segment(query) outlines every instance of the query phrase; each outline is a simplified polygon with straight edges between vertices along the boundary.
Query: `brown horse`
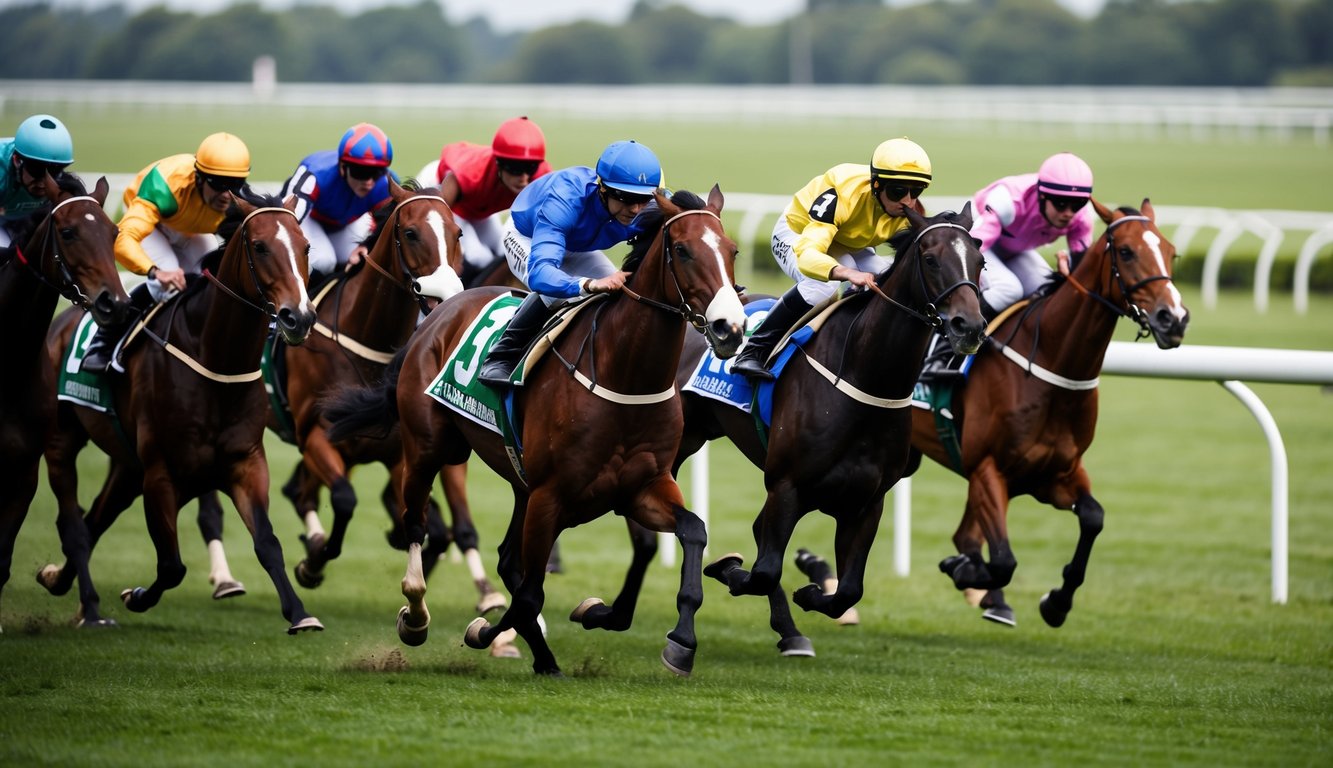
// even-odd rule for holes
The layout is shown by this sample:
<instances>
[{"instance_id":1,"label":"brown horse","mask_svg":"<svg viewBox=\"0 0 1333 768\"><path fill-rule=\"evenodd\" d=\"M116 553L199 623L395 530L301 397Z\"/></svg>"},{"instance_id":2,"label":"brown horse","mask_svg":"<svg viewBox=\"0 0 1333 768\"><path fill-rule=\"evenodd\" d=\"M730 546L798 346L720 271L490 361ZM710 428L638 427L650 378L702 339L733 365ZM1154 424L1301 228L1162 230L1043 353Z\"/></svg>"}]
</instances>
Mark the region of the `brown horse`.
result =
<instances>
[{"instance_id":1,"label":"brown horse","mask_svg":"<svg viewBox=\"0 0 1333 768\"><path fill-rule=\"evenodd\" d=\"M1073 559L1064 568L1062 585L1040 599L1040 614L1051 627L1062 626L1070 610L1074 593L1083 582L1093 543L1103 526L1103 509L1091 494L1091 481L1081 459L1093 440L1098 410L1097 380L1119 317L1129 317L1163 349L1180 346L1189 316L1171 279L1175 249L1156 227L1153 206L1145 198L1141 211L1126 206L1114 211L1091 201L1106 227L1105 235L1092 244L1067 279L1057 276L1026 305L991 331L990 342L975 358L965 381L958 384L952 396L953 432L962 462L957 464L941 437L941 426L929 410L913 408L913 448L968 479L968 502L953 541L959 554L946 559L939 565L960 590L986 590L980 601L986 619L1013 626L1013 610L1005 603L1002 588L1009 583L1017 563L1007 535L1008 500L1024 493L1058 509L1073 510L1080 528ZM990 561L982 559L982 540L988 545Z\"/></svg>"},{"instance_id":2,"label":"brown horse","mask_svg":"<svg viewBox=\"0 0 1333 768\"><path fill-rule=\"evenodd\" d=\"M513 397L522 451L520 472L499 435L422 395L487 304L507 293L495 288L469 290L440 306L425 323L387 374L384 388L349 392L336 410L334 434L400 421L404 448L404 520L411 544L402 590L409 603L399 613L399 638L413 646L425 641L429 622L421 560L425 500L440 466L465 462L472 450L512 484L515 500L510 526L500 548L499 571L511 593L512 603L494 627L480 617L469 626L464 641L472 648L486 648L499 633L515 628L532 649L534 672L558 675L560 670L539 626L546 563L558 533L614 510L652 531L673 531L685 549L677 602L680 617L663 654L663 662L678 675L690 674L696 645L694 615L703 598L700 571L706 534L702 521L687 509L671 471L683 423L673 381L688 320L705 333L721 357L732 357L742 338L744 314L733 284L735 246L721 226L722 193L714 186L706 203L688 191L656 196L656 211L645 213L645 227L624 265L633 274L622 293L590 302L574 318ZM589 628L627 628L637 596L636 586L610 607L593 598L583 602L570 618ZM478 365L453 367L475 376Z\"/></svg>"},{"instance_id":3,"label":"brown horse","mask_svg":"<svg viewBox=\"0 0 1333 768\"><path fill-rule=\"evenodd\" d=\"M276 199L255 197L252 202L238 198L222 227L227 242L217 261L216 276L208 271L185 292L150 315L143 332L126 347L124 373L107 378L115 414L62 402L57 430L46 451L51 484L65 520L78 515L76 456L90 439L111 458L107 478L82 527L69 526L62 545L68 559L64 566L47 565L37 578L52 594L64 594L78 574L82 618L99 620L99 600L86 571L93 546L121 512L142 493L147 523L157 554L156 579L149 588L125 589L120 596L131 612L147 611L185 577L176 535L178 510L189 500L219 489L226 491L252 535L257 558L273 580L291 633L323 626L305 611L285 572L281 548L268 519L269 477L263 442L267 407L259 365L270 321L289 344L300 344L316 319L306 291L308 244L293 213L295 198L278 207ZM57 320L47 338L52 359L59 360L78 317L68 311Z\"/></svg>"},{"instance_id":4,"label":"brown horse","mask_svg":"<svg viewBox=\"0 0 1333 768\"><path fill-rule=\"evenodd\" d=\"M794 592L793 599L802 609L839 617L860 600L869 553L878 529L885 493L909 471L911 417L907 408L932 333L938 328L959 353L973 353L982 342L984 325L976 286L983 258L969 231L972 224L970 202L961 213L948 211L929 218L906 208L910 226L889 240L897 255L892 266L878 277L877 290L859 293L836 305L810 339L793 355L772 387L771 425L765 442L751 414L719 401L684 392L685 430L676 467L709 440L726 435L764 475L767 498L752 527L758 550L753 570L745 571L740 554L731 553L711 563L703 572L727 585L732 595L765 595L770 599L771 627L781 635L778 646L783 655L814 655L809 640L798 633L781 587L782 563L793 530L801 517L817 508L836 520L837 589L829 595L811 585ZM695 344L679 367L677 384L685 386L704 352Z\"/></svg>"},{"instance_id":5,"label":"brown horse","mask_svg":"<svg viewBox=\"0 0 1333 768\"><path fill-rule=\"evenodd\" d=\"M46 177L47 199L53 202L51 212L33 220L31 236L19 247L17 240L11 257L0 268L0 355L7 372L0 379L0 590L8 581L15 541L37 488L40 458L56 414L55 381L46 353L45 337L61 295L102 322L119 322L129 310L129 300L120 281L113 253L116 228L103 209L109 188L105 178L99 179L91 196L78 178L64 173L59 183Z\"/></svg>"}]
</instances>

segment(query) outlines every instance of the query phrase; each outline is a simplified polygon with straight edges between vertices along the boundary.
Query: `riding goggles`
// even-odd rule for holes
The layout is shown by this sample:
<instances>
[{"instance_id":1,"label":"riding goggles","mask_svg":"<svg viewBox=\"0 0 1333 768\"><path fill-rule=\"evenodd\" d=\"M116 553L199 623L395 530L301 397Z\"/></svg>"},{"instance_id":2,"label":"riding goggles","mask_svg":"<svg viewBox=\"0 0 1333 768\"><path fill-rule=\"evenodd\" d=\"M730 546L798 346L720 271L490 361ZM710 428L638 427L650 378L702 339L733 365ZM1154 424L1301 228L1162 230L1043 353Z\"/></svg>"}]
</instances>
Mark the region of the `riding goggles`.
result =
<instances>
[{"instance_id":1,"label":"riding goggles","mask_svg":"<svg viewBox=\"0 0 1333 768\"><path fill-rule=\"evenodd\" d=\"M652 195L638 194L632 193L610 187L603 187L607 196L627 206L645 205L652 199Z\"/></svg>"},{"instance_id":2,"label":"riding goggles","mask_svg":"<svg viewBox=\"0 0 1333 768\"><path fill-rule=\"evenodd\" d=\"M1046 195L1046 198L1057 211L1064 211L1077 212L1088 202L1088 198L1080 197L1071 197Z\"/></svg>"},{"instance_id":3,"label":"riding goggles","mask_svg":"<svg viewBox=\"0 0 1333 768\"><path fill-rule=\"evenodd\" d=\"M36 180L42 179L44 175L49 174L53 179L58 177L66 168L68 164L63 164L51 163L20 156L21 160L21 165L25 172L32 178Z\"/></svg>"},{"instance_id":4,"label":"riding goggles","mask_svg":"<svg viewBox=\"0 0 1333 768\"><path fill-rule=\"evenodd\" d=\"M897 201L909 195L911 199L918 199L926 187L915 185L891 184L884 187L889 200Z\"/></svg>"},{"instance_id":5,"label":"riding goggles","mask_svg":"<svg viewBox=\"0 0 1333 768\"><path fill-rule=\"evenodd\" d=\"M215 190L219 192L237 193L246 184L246 179L242 177L218 176L206 174L201 174L201 177L206 184Z\"/></svg>"},{"instance_id":6,"label":"riding goggles","mask_svg":"<svg viewBox=\"0 0 1333 768\"><path fill-rule=\"evenodd\" d=\"M523 175L532 176L536 173L541 161L527 161L497 158L496 162L498 167L501 172L511 175L518 176Z\"/></svg>"},{"instance_id":7,"label":"riding goggles","mask_svg":"<svg viewBox=\"0 0 1333 768\"><path fill-rule=\"evenodd\" d=\"M344 165L349 176L357 181L377 180L387 173L387 168L379 166L369 166L350 163L345 163Z\"/></svg>"}]
</instances>

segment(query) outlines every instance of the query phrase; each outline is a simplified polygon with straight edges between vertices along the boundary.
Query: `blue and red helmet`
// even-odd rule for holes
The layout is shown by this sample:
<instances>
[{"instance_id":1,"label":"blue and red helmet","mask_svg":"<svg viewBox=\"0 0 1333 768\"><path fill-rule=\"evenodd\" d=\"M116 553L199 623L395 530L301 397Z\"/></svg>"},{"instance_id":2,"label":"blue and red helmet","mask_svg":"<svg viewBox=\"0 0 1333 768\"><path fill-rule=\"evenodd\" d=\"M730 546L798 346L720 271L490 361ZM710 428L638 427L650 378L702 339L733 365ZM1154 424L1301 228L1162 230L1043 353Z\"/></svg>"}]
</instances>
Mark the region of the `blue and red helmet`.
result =
<instances>
[{"instance_id":1,"label":"blue and red helmet","mask_svg":"<svg viewBox=\"0 0 1333 768\"><path fill-rule=\"evenodd\" d=\"M347 130L338 144L338 155L340 162L376 167L387 167L391 165L393 154L392 144L386 134L378 127L369 123L358 123Z\"/></svg>"}]
</instances>

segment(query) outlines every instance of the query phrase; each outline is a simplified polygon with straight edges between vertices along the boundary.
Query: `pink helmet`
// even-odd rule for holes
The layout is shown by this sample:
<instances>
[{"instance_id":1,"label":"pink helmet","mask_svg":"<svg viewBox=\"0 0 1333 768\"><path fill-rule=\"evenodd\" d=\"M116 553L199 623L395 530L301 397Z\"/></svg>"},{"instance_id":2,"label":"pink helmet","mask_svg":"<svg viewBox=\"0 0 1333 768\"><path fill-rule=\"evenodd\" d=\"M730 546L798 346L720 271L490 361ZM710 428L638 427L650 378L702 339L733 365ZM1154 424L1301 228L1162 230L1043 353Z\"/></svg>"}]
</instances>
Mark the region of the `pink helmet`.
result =
<instances>
[{"instance_id":1,"label":"pink helmet","mask_svg":"<svg viewBox=\"0 0 1333 768\"><path fill-rule=\"evenodd\" d=\"M1093 184L1093 174L1087 163L1072 153L1065 152L1053 155L1045 160L1041 165L1037 175L1038 179L1037 189L1040 193L1060 197L1091 197Z\"/></svg>"}]
</instances>

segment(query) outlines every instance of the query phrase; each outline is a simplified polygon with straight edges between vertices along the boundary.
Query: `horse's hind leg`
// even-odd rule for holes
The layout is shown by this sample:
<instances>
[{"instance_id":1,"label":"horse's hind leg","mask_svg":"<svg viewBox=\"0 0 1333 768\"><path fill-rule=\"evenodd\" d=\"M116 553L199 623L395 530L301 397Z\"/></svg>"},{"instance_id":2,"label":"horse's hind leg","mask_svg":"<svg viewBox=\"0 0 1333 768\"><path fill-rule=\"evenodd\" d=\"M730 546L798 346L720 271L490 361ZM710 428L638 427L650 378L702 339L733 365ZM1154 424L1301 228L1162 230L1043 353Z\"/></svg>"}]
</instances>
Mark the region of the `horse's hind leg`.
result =
<instances>
[{"instance_id":1,"label":"horse's hind leg","mask_svg":"<svg viewBox=\"0 0 1333 768\"><path fill-rule=\"evenodd\" d=\"M444 465L440 475L440 481L450 513L453 540L463 555L478 593L477 612L482 614L503 608L508 604L504 594L497 590L489 580L478 550L479 538L471 513L466 491L467 464Z\"/></svg>"},{"instance_id":2,"label":"horse's hind leg","mask_svg":"<svg viewBox=\"0 0 1333 768\"><path fill-rule=\"evenodd\" d=\"M209 583L214 586L213 599L217 600L245 595L244 585L233 577L230 570L222 540L223 528L223 509L216 491L203 493L198 499L198 509L197 522L208 551L210 560Z\"/></svg>"},{"instance_id":3,"label":"horse's hind leg","mask_svg":"<svg viewBox=\"0 0 1333 768\"><path fill-rule=\"evenodd\" d=\"M0 592L10 577L14 547L18 533L26 517L28 509L36 492L38 481L39 456L30 461L12 462L7 465L0 465L0 494L4 495L0 502Z\"/></svg>"},{"instance_id":4,"label":"horse's hind leg","mask_svg":"<svg viewBox=\"0 0 1333 768\"><path fill-rule=\"evenodd\" d=\"M954 537L955 546L959 554L945 559L939 565L941 571L950 577L958 590L977 589L986 590L1003 588L1010 582L1017 564L1009 543L1006 521L1008 504L1008 483L992 458L986 457L969 477L967 508ZM990 561L986 563L981 551L983 540L989 550Z\"/></svg>"},{"instance_id":5,"label":"horse's hind leg","mask_svg":"<svg viewBox=\"0 0 1333 768\"><path fill-rule=\"evenodd\" d=\"M806 549L798 549L795 564L799 570L807 576L812 584L819 586L825 595L830 595L837 591L838 579L828 562L818 555ZM838 624L846 626L854 626L859 624L859 612L853 607L847 610L836 620Z\"/></svg>"},{"instance_id":6,"label":"horse's hind leg","mask_svg":"<svg viewBox=\"0 0 1333 768\"><path fill-rule=\"evenodd\" d=\"M815 610L836 619L857 603L863 595L865 570L882 515L883 499L881 495L853 514L844 513L838 516L835 538L838 568L838 582L833 594L825 594L821 586L814 584L807 585L793 595L794 602L806 611Z\"/></svg>"},{"instance_id":7,"label":"horse's hind leg","mask_svg":"<svg viewBox=\"0 0 1333 768\"><path fill-rule=\"evenodd\" d=\"M599 598L587 598L571 613L570 620L580 624L586 629L598 628L614 631L625 631L631 626L644 577L648 568L658 551L657 534L628 519L627 523L633 554L632 560L621 591L609 607Z\"/></svg>"},{"instance_id":8,"label":"horse's hind leg","mask_svg":"<svg viewBox=\"0 0 1333 768\"><path fill-rule=\"evenodd\" d=\"M1092 548L1103 527L1104 511L1101 505L1089 494L1085 492L1080 495L1072 510L1078 519L1080 532L1073 559L1064 567L1062 587L1049 591L1041 600L1039 606L1041 615L1050 627L1061 627L1071 609L1074 592L1083 584Z\"/></svg>"}]
</instances>

